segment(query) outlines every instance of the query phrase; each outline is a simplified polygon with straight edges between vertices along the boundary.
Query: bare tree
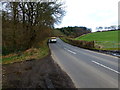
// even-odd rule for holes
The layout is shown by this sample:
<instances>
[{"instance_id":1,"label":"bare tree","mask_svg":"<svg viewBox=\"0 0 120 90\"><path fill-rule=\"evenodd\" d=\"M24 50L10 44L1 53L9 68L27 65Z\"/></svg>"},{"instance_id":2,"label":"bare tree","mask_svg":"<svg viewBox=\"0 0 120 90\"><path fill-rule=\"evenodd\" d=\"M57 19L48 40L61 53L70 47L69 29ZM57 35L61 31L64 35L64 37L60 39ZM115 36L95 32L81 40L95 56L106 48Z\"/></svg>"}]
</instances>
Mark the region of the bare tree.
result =
<instances>
[{"instance_id":1,"label":"bare tree","mask_svg":"<svg viewBox=\"0 0 120 90\"><path fill-rule=\"evenodd\" d=\"M37 0L40 2L8 2L3 4L5 5L2 5L7 7L7 10L3 10L3 15L2 13L3 21L3 32L6 32L4 33L3 34L4 38L3 36L4 41L6 44L6 46L10 46L18 49L21 48L29 48L33 46L35 42L36 43L39 42L48 36L51 30L54 26L54 24L60 22L62 17L64 16L64 8L61 6L64 5L56 0L55 0L52 2L43 2L43 0ZM8 41L10 44L11 45L7 45ZM8 34L9 32L9 35ZM9 40L8 38L9 37Z\"/></svg>"}]
</instances>

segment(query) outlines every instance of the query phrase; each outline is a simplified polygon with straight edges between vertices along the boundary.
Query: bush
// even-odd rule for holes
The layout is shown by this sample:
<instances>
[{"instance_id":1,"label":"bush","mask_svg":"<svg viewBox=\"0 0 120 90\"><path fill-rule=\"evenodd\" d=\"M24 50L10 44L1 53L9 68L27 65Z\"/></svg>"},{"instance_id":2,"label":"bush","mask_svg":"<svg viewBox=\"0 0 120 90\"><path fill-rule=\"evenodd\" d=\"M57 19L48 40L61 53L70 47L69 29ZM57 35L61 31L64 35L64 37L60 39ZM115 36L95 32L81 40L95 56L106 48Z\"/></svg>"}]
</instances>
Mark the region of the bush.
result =
<instances>
[{"instance_id":1,"label":"bush","mask_svg":"<svg viewBox=\"0 0 120 90\"><path fill-rule=\"evenodd\" d=\"M86 41L78 40L74 40L69 38L65 38L67 39L68 42L69 40L69 43L75 46L82 47L80 48L93 49L94 47L94 41Z\"/></svg>"}]
</instances>

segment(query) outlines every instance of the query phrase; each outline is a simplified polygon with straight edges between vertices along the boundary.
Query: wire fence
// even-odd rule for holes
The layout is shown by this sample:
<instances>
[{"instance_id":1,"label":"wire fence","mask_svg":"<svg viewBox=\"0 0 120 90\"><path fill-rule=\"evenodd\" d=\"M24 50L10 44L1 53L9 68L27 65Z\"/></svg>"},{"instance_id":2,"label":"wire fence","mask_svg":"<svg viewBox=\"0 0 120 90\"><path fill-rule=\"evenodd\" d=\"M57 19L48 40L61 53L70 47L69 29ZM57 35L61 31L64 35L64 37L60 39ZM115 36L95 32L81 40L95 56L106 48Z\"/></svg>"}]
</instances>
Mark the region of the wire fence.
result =
<instances>
[{"instance_id":1,"label":"wire fence","mask_svg":"<svg viewBox=\"0 0 120 90\"><path fill-rule=\"evenodd\" d=\"M114 41L95 41L95 46L96 48L107 49L119 49L120 47L120 42Z\"/></svg>"}]
</instances>

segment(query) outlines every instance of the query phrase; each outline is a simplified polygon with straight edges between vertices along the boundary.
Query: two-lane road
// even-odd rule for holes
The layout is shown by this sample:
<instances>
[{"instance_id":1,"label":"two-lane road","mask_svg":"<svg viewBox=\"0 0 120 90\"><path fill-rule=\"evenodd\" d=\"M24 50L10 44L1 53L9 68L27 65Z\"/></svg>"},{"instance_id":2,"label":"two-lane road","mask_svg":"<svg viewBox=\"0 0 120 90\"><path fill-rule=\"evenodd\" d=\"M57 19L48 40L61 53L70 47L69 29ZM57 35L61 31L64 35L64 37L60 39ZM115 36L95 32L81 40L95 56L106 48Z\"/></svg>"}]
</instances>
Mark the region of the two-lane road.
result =
<instances>
[{"instance_id":1,"label":"two-lane road","mask_svg":"<svg viewBox=\"0 0 120 90\"><path fill-rule=\"evenodd\" d=\"M84 49L79 48L68 44L63 42L63 41L58 38L57 41L57 43L51 43L49 44L52 54L53 59L57 62L62 69L69 75L75 84L77 88L118 88L118 76L120 73L118 70L118 58L112 56L99 53Z\"/></svg>"}]
</instances>

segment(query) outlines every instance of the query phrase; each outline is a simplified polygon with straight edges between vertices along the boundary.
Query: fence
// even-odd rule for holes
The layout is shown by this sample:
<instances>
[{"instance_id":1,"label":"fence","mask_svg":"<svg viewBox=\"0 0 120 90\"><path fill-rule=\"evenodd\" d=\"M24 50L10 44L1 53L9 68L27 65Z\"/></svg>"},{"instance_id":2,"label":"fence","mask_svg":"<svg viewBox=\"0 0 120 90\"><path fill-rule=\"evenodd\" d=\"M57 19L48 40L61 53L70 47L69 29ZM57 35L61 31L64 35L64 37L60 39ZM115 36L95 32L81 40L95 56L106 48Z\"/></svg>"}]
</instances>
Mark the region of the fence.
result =
<instances>
[{"instance_id":1,"label":"fence","mask_svg":"<svg viewBox=\"0 0 120 90\"><path fill-rule=\"evenodd\" d=\"M114 41L95 41L95 46L96 48L105 49L109 49L107 50L111 49L116 50L120 49L120 42Z\"/></svg>"}]
</instances>

